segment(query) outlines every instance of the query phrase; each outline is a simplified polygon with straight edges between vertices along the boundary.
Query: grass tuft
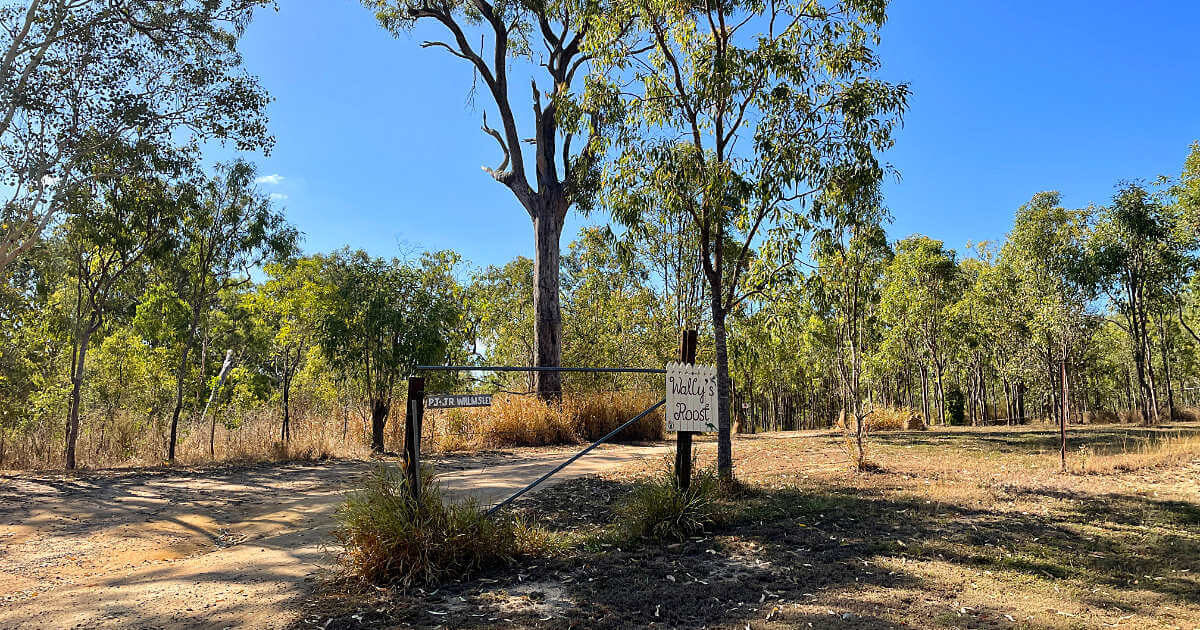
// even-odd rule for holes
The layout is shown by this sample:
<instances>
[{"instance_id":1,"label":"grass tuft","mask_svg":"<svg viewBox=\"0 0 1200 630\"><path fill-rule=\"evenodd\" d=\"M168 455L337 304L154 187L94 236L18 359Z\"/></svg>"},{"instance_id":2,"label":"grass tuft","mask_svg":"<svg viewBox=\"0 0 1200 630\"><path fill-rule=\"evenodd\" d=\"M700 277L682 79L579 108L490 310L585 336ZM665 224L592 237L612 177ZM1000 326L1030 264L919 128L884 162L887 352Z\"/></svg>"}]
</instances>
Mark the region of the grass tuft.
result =
<instances>
[{"instance_id":1,"label":"grass tuft","mask_svg":"<svg viewBox=\"0 0 1200 630\"><path fill-rule=\"evenodd\" d=\"M432 585L451 579L460 579L483 569L509 564L519 557L541 553L553 544L553 536L506 515L488 519L473 500L455 503L446 501L432 475L426 470L419 499L412 500L406 476L395 467L379 466L368 479L364 488L349 495L336 514L337 526L333 535L343 548L340 558L349 572L368 582L406 587Z\"/></svg>"},{"instance_id":2,"label":"grass tuft","mask_svg":"<svg viewBox=\"0 0 1200 630\"><path fill-rule=\"evenodd\" d=\"M632 539L669 540L682 541L726 520L726 510L721 501L721 488L717 472L710 468L694 470L690 486L685 490L677 484L672 470L669 468L664 472L639 483L632 491L627 499L617 507L617 520L619 529Z\"/></svg>"}]
</instances>

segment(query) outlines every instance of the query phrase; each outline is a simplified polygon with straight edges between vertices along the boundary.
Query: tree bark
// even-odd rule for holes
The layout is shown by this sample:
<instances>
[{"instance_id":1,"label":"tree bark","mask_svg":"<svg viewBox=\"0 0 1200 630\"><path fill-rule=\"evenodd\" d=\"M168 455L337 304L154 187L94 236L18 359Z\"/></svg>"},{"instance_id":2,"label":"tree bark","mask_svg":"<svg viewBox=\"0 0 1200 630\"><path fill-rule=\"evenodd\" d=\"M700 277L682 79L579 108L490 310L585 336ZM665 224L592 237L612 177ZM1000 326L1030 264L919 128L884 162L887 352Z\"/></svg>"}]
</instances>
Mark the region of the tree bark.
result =
<instances>
[{"instance_id":1,"label":"tree bark","mask_svg":"<svg viewBox=\"0 0 1200 630\"><path fill-rule=\"evenodd\" d=\"M1172 421L1176 418L1174 391L1171 379L1171 375L1169 355L1170 348L1165 326L1165 316L1160 312L1158 319L1158 324L1160 340L1160 348L1161 362L1163 369L1163 377L1166 385L1165 390L1167 400L1168 422Z\"/></svg>"},{"instance_id":2,"label":"tree bark","mask_svg":"<svg viewBox=\"0 0 1200 630\"><path fill-rule=\"evenodd\" d=\"M385 452L384 439L384 431L389 409L388 403L383 400L378 399L370 401L371 413L371 431L372 433L371 444L372 452L381 453Z\"/></svg>"},{"instance_id":3,"label":"tree bark","mask_svg":"<svg viewBox=\"0 0 1200 630\"><path fill-rule=\"evenodd\" d=\"M562 327L559 289L561 265L560 252L560 241L565 215L556 208L543 207L533 216L535 238L534 283L534 331L535 367L560 367L562 343L561 337ZM535 372L534 377L534 388L541 400L552 401L561 400L562 381L560 372Z\"/></svg>"},{"instance_id":4,"label":"tree bark","mask_svg":"<svg viewBox=\"0 0 1200 630\"><path fill-rule=\"evenodd\" d=\"M718 405L718 432L717 465L719 478L727 483L733 481L729 392L730 386L726 332L726 314L720 302L720 291L713 290L712 311L717 373Z\"/></svg>"},{"instance_id":5,"label":"tree bark","mask_svg":"<svg viewBox=\"0 0 1200 630\"><path fill-rule=\"evenodd\" d=\"M1025 422L1025 396L1024 398L1025 387L1022 382L1018 382L1016 386L1016 400L1017 422L1023 425Z\"/></svg>"},{"instance_id":6,"label":"tree bark","mask_svg":"<svg viewBox=\"0 0 1200 630\"><path fill-rule=\"evenodd\" d=\"M285 374L282 390L282 411L283 413L281 431L281 441L286 444L290 439L290 406L289 399L291 378L289 374Z\"/></svg>"},{"instance_id":7,"label":"tree bark","mask_svg":"<svg viewBox=\"0 0 1200 630\"><path fill-rule=\"evenodd\" d=\"M1060 416L1060 467L1062 471L1066 472L1066 450L1067 446L1066 437L1066 426L1069 415L1069 406L1068 375L1065 355L1060 361L1061 382L1062 390L1062 410Z\"/></svg>"},{"instance_id":8,"label":"tree bark","mask_svg":"<svg viewBox=\"0 0 1200 630\"><path fill-rule=\"evenodd\" d=\"M79 430L82 386L84 382L86 357L90 343L90 338L100 324L94 320L89 322L80 339L77 348L73 353L72 376L71 374L72 389L66 431L65 468L73 471L77 466L76 457L76 447Z\"/></svg>"},{"instance_id":9,"label":"tree bark","mask_svg":"<svg viewBox=\"0 0 1200 630\"><path fill-rule=\"evenodd\" d=\"M930 408L928 398L928 368L923 362L920 367L921 371L921 379L922 411L926 423L932 425L932 420L929 411Z\"/></svg>"},{"instance_id":10,"label":"tree bark","mask_svg":"<svg viewBox=\"0 0 1200 630\"><path fill-rule=\"evenodd\" d=\"M174 464L178 433L177 428L183 405L183 390L191 347L199 324L199 317L200 305L194 302L192 306L193 312L187 335L185 338L176 375L176 388L174 405L171 420L167 460L169 464Z\"/></svg>"},{"instance_id":11,"label":"tree bark","mask_svg":"<svg viewBox=\"0 0 1200 630\"><path fill-rule=\"evenodd\" d=\"M942 367L935 365L935 374L937 389L937 404L940 424L944 426L948 424L945 412L945 400Z\"/></svg>"}]
</instances>

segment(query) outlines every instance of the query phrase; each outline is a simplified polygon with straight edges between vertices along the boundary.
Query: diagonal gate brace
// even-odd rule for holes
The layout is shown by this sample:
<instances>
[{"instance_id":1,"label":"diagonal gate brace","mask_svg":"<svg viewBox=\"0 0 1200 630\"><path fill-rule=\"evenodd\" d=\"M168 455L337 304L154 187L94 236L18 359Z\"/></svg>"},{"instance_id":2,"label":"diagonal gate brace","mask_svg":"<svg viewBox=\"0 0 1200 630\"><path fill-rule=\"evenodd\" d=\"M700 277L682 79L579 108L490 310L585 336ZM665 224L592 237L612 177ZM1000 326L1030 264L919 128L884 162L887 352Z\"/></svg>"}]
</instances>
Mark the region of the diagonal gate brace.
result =
<instances>
[{"instance_id":1,"label":"diagonal gate brace","mask_svg":"<svg viewBox=\"0 0 1200 630\"><path fill-rule=\"evenodd\" d=\"M597 440L581 451L517 492L489 509L485 515L491 516L524 494L585 455L599 445L605 442L627 427L633 424L658 408L664 405L666 401L664 398Z\"/></svg>"}]
</instances>

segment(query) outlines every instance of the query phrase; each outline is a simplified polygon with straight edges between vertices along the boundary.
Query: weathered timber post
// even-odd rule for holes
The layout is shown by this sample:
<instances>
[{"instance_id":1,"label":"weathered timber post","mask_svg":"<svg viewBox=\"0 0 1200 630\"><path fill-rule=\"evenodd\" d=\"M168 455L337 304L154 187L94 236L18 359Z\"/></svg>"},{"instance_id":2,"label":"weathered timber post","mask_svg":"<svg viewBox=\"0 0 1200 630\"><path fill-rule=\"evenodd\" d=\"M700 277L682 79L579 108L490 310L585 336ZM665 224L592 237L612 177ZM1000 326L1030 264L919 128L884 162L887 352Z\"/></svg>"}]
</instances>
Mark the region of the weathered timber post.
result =
<instances>
[{"instance_id":1,"label":"weathered timber post","mask_svg":"<svg viewBox=\"0 0 1200 630\"><path fill-rule=\"evenodd\" d=\"M693 432L687 431L678 431L675 464L676 481L679 488L686 489L690 486L690 482L692 459L692 440ZM691 365L695 363L697 340L697 330L684 330L681 336L680 362ZM668 408L665 413L671 413Z\"/></svg>"},{"instance_id":2,"label":"weathered timber post","mask_svg":"<svg viewBox=\"0 0 1200 630\"><path fill-rule=\"evenodd\" d=\"M419 503L420 491L420 444L424 406L424 395L425 381L424 377L408 377L407 408L405 422L404 462L406 474L413 499Z\"/></svg>"}]
</instances>

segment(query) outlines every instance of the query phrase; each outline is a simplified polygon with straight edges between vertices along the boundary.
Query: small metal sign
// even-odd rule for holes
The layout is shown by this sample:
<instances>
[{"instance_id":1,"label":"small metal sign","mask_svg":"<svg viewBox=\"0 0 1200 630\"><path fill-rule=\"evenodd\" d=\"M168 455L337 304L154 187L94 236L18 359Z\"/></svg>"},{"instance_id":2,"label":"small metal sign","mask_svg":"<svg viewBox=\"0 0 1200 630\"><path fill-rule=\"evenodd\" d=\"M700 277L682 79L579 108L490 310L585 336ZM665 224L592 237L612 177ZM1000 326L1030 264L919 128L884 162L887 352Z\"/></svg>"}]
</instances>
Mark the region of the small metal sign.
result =
<instances>
[{"instance_id":1,"label":"small metal sign","mask_svg":"<svg viewBox=\"0 0 1200 630\"><path fill-rule=\"evenodd\" d=\"M425 399L425 407L433 409L444 408L473 407L484 407L491 406L492 402L492 394L428 394Z\"/></svg>"},{"instance_id":2,"label":"small metal sign","mask_svg":"<svg viewBox=\"0 0 1200 630\"><path fill-rule=\"evenodd\" d=\"M717 394L716 367L712 366L669 363L666 367L666 406L665 411L667 431L671 432L686 431L694 432L717 431L715 404Z\"/></svg>"}]
</instances>

